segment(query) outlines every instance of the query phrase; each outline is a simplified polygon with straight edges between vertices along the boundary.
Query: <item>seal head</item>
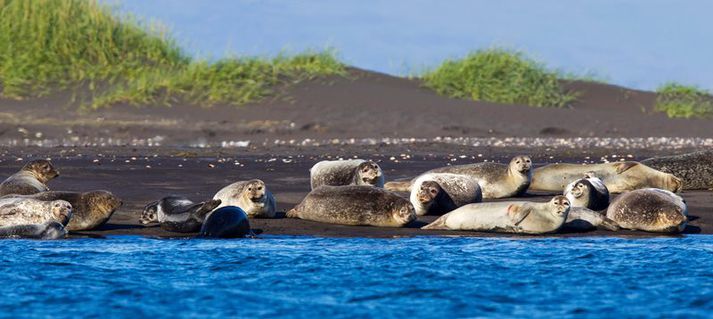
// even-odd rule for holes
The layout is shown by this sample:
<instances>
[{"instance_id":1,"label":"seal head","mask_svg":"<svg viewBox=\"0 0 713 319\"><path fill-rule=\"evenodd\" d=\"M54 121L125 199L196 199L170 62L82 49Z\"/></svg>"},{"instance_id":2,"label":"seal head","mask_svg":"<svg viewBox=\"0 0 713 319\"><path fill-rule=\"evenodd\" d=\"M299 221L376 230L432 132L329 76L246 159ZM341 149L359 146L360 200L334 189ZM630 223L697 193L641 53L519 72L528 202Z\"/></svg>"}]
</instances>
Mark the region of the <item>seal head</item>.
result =
<instances>
[{"instance_id":1,"label":"seal head","mask_svg":"<svg viewBox=\"0 0 713 319\"><path fill-rule=\"evenodd\" d=\"M25 171L31 173L35 178L41 182L46 184L50 180L54 178L59 176L59 171L55 169L55 168L50 161L41 159L43 160L35 160L31 161L24 165L21 171Z\"/></svg>"}]
</instances>

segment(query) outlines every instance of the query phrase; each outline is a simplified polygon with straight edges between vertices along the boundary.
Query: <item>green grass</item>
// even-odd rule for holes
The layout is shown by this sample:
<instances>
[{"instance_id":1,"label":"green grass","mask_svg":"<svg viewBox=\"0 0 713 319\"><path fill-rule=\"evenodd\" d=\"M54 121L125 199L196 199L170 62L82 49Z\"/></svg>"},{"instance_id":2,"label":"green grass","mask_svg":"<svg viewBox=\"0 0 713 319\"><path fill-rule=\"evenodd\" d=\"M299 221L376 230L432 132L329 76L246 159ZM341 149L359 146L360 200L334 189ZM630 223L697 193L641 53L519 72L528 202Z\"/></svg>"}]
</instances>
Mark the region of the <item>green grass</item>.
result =
<instances>
[{"instance_id":1,"label":"green grass","mask_svg":"<svg viewBox=\"0 0 713 319\"><path fill-rule=\"evenodd\" d=\"M558 72L548 70L544 65L526 57L519 52L495 48L476 51L459 60L447 60L438 67L421 75L425 85L439 93L450 97L513 104L522 104L541 107L563 107L568 105L576 99L576 93L565 91L560 84L561 78Z\"/></svg>"},{"instance_id":2,"label":"green grass","mask_svg":"<svg viewBox=\"0 0 713 319\"><path fill-rule=\"evenodd\" d=\"M656 90L657 96L655 110L661 112L665 112L670 118L706 118L713 115L713 97L710 92L694 86L688 86L672 82L663 85Z\"/></svg>"},{"instance_id":3,"label":"green grass","mask_svg":"<svg viewBox=\"0 0 713 319\"><path fill-rule=\"evenodd\" d=\"M345 68L331 51L309 52L290 56L284 55L273 58L233 57L211 62L191 58L177 44L165 27L154 23L145 23L129 15L118 15L112 8L93 0L0 0L0 95L11 98L24 98L46 95L57 91L71 89L84 101L83 105L97 108L118 103L128 103L138 105L173 104L179 101L203 105L226 104L238 105L257 100L272 93L276 86L325 75L344 74Z\"/></svg>"}]
</instances>

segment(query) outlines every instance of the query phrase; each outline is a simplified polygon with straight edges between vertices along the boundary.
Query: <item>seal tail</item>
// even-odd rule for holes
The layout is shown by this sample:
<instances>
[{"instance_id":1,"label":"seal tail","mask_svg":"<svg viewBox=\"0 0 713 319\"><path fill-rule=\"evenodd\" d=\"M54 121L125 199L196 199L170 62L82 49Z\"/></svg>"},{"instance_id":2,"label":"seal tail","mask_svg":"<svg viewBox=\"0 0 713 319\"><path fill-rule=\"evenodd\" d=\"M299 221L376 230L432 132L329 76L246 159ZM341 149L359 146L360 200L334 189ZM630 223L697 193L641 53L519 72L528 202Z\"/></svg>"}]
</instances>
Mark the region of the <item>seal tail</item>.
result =
<instances>
[{"instance_id":1,"label":"seal tail","mask_svg":"<svg viewBox=\"0 0 713 319\"><path fill-rule=\"evenodd\" d=\"M403 180L397 180L385 183L383 188L389 191L400 192L408 192L410 191L411 181L409 180L405 180L401 179Z\"/></svg>"},{"instance_id":2,"label":"seal tail","mask_svg":"<svg viewBox=\"0 0 713 319\"><path fill-rule=\"evenodd\" d=\"M446 219L446 215L439 217L438 219L431 223L421 228L421 229L428 230L445 230L449 229L446 225L445 223L447 218Z\"/></svg>"},{"instance_id":3,"label":"seal tail","mask_svg":"<svg viewBox=\"0 0 713 319\"><path fill-rule=\"evenodd\" d=\"M610 219L605 216L604 215L602 221L599 225L598 228L600 228L611 231L616 231L620 230L620 226L614 221Z\"/></svg>"},{"instance_id":4,"label":"seal tail","mask_svg":"<svg viewBox=\"0 0 713 319\"><path fill-rule=\"evenodd\" d=\"M299 216L298 211L294 208L286 212L286 217L289 218L299 218Z\"/></svg>"}]
</instances>

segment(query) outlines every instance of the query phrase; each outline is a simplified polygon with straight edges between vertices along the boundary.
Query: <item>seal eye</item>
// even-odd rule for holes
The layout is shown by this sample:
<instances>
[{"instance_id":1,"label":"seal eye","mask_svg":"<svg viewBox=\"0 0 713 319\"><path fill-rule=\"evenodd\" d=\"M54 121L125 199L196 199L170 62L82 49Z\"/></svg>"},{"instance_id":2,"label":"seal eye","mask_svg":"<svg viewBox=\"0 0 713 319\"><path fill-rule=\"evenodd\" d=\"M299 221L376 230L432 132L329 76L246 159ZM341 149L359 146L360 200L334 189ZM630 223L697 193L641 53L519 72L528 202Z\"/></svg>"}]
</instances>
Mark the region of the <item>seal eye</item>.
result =
<instances>
[{"instance_id":1,"label":"seal eye","mask_svg":"<svg viewBox=\"0 0 713 319\"><path fill-rule=\"evenodd\" d=\"M430 193L435 195L436 193L437 195L437 191L434 189L430 189Z\"/></svg>"},{"instance_id":2,"label":"seal eye","mask_svg":"<svg viewBox=\"0 0 713 319\"><path fill-rule=\"evenodd\" d=\"M259 191L263 189L263 187L261 186L256 188L258 189L257 190Z\"/></svg>"}]
</instances>

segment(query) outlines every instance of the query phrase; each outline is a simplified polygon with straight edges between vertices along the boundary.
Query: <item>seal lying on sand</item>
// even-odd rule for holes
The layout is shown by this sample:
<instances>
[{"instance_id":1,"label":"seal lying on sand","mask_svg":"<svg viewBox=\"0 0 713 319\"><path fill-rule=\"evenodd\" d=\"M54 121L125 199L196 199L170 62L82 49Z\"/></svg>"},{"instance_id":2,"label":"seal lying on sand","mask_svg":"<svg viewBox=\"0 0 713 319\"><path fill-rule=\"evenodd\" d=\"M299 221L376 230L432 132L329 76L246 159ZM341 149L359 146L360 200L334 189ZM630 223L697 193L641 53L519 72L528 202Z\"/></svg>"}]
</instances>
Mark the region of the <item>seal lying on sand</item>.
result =
<instances>
[{"instance_id":1,"label":"seal lying on sand","mask_svg":"<svg viewBox=\"0 0 713 319\"><path fill-rule=\"evenodd\" d=\"M311 189L315 189L324 185L335 186L358 185L366 185L380 187L384 187L384 175L379 165L374 162L361 159L355 159L351 160L321 161L314 165L310 170Z\"/></svg>"},{"instance_id":2,"label":"seal lying on sand","mask_svg":"<svg viewBox=\"0 0 713 319\"><path fill-rule=\"evenodd\" d=\"M381 227L401 227L416 219L416 215L412 204L407 200L383 189L369 186L321 186L308 194L301 203L287 213L287 217L303 219L326 223L346 225L367 225Z\"/></svg>"},{"instance_id":3,"label":"seal lying on sand","mask_svg":"<svg viewBox=\"0 0 713 319\"><path fill-rule=\"evenodd\" d=\"M622 228L652 232L677 233L685 229L687 222L687 206L681 197L671 192L664 190L652 188L646 188L625 193L616 198L607 210L607 217L614 221Z\"/></svg>"},{"instance_id":4,"label":"seal lying on sand","mask_svg":"<svg viewBox=\"0 0 713 319\"><path fill-rule=\"evenodd\" d=\"M482 193L477 179L464 175L445 173L427 173L416 178L413 184L410 196L410 201L415 209L416 215L436 214L440 215L451 211L466 204L475 203L482 201Z\"/></svg>"},{"instance_id":5,"label":"seal lying on sand","mask_svg":"<svg viewBox=\"0 0 713 319\"><path fill-rule=\"evenodd\" d=\"M571 205L565 196L560 195L545 203L523 202L496 202L468 204L442 216L432 223L423 227L422 229L468 230L473 231L535 234L543 234L555 232L565 223Z\"/></svg>"},{"instance_id":6,"label":"seal lying on sand","mask_svg":"<svg viewBox=\"0 0 713 319\"><path fill-rule=\"evenodd\" d=\"M46 183L50 180L60 175L59 173L49 161L45 160L34 160L24 165L19 172L12 175L0 184L0 196L10 194L17 194L24 195L33 194L49 190Z\"/></svg>"},{"instance_id":7,"label":"seal lying on sand","mask_svg":"<svg viewBox=\"0 0 713 319\"><path fill-rule=\"evenodd\" d=\"M676 193L682 189L682 181L673 175L656 170L637 162L623 162L581 165L582 164L552 164L541 167L534 170L530 190L562 192L568 184L581 178L585 173L592 172L604 182L610 192L617 193L651 187L665 189Z\"/></svg>"},{"instance_id":8,"label":"seal lying on sand","mask_svg":"<svg viewBox=\"0 0 713 319\"><path fill-rule=\"evenodd\" d=\"M573 207L584 207L589 209L598 211L606 209L608 206L610 201L610 197L608 189L601 179L597 178L592 172L587 172L583 178L575 181L565 187L564 194L568 199Z\"/></svg>"},{"instance_id":9,"label":"seal lying on sand","mask_svg":"<svg viewBox=\"0 0 713 319\"><path fill-rule=\"evenodd\" d=\"M63 200L45 201L29 198L0 198L0 226L11 226L40 224L51 221L55 221L65 225L69 222L72 215L72 207L70 203Z\"/></svg>"},{"instance_id":10,"label":"seal lying on sand","mask_svg":"<svg viewBox=\"0 0 713 319\"><path fill-rule=\"evenodd\" d=\"M199 231L207 215L221 204L221 200L210 200L205 202L195 203L186 197L178 196L167 196L158 201L150 203L145 207L140 219L141 224L148 224L152 222L158 222L161 228L168 231L182 233L189 233Z\"/></svg>"},{"instance_id":11,"label":"seal lying on sand","mask_svg":"<svg viewBox=\"0 0 713 319\"><path fill-rule=\"evenodd\" d=\"M234 206L226 206L218 209L210 214L201 227L199 237L208 238L239 238L252 235L252 233L247 215L241 208Z\"/></svg>"},{"instance_id":12,"label":"seal lying on sand","mask_svg":"<svg viewBox=\"0 0 713 319\"><path fill-rule=\"evenodd\" d=\"M521 195L527 190L531 179L531 167L532 163L530 157L526 156L517 156L512 159L508 165L490 162L442 167L425 172L428 173L448 173L466 175L478 180L484 199L503 198ZM385 189L393 191L409 191L411 184L410 180L405 182L393 181L385 184Z\"/></svg>"},{"instance_id":13,"label":"seal lying on sand","mask_svg":"<svg viewBox=\"0 0 713 319\"><path fill-rule=\"evenodd\" d=\"M122 205L122 201L110 192L102 190L81 193L77 192L51 191L47 191L31 195L7 195L2 198L8 198L12 197L19 198L30 198L44 201L63 200L69 202L72 206L72 216L70 221L66 228L69 231L73 231L92 230L106 223L117 209Z\"/></svg>"},{"instance_id":14,"label":"seal lying on sand","mask_svg":"<svg viewBox=\"0 0 713 319\"><path fill-rule=\"evenodd\" d=\"M680 155L661 157L655 157L641 161L641 163L663 172L675 175L683 180L683 189L713 189L713 151L701 151Z\"/></svg>"},{"instance_id":15,"label":"seal lying on sand","mask_svg":"<svg viewBox=\"0 0 713 319\"><path fill-rule=\"evenodd\" d=\"M264 182L258 179L244 181L239 181L224 187L216 193L213 199L222 201L219 207L230 206L235 206L239 207L245 211L249 218L254 218L258 217L267 218L274 218L276 214L276 201L274 196L267 188Z\"/></svg>"},{"instance_id":16,"label":"seal lying on sand","mask_svg":"<svg viewBox=\"0 0 713 319\"><path fill-rule=\"evenodd\" d=\"M570 208L565 224L562 226L562 230L567 231L572 231L576 232L585 231L596 229L602 229L612 231L618 231L620 228L616 222L606 217L604 213L599 212L583 207L573 207Z\"/></svg>"},{"instance_id":17,"label":"seal lying on sand","mask_svg":"<svg viewBox=\"0 0 713 319\"><path fill-rule=\"evenodd\" d=\"M51 221L40 224L21 225L0 227L0 238L13 239L21 238L34 239L51 240L64 238L66 236L67 232L62 224L55 221Z\"/></svg>"}]
</instances>

